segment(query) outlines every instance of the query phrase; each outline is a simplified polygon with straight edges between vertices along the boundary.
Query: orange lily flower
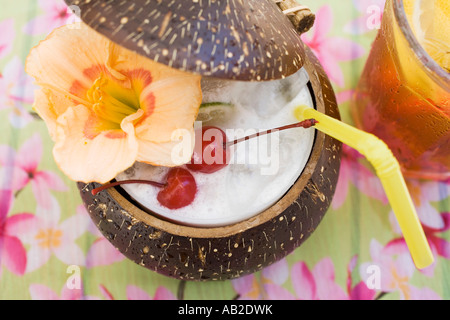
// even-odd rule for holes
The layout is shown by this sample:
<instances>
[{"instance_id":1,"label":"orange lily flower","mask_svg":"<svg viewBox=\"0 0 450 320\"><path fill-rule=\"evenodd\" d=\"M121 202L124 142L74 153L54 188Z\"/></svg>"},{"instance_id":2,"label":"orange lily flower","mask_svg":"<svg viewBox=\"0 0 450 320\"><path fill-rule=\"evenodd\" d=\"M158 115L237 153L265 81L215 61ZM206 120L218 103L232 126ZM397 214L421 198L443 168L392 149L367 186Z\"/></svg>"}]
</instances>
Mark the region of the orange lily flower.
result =
<instances>
[{"instance_id":1,"label":"orange lily flower","mask_svg":"<svg viewBox=\"0 0 450 320\"><path fill-rule=\"evenodd\" d=\"M80 28L61 27L52 32L49 36L30 52L26 62L26 72L34 77L41 89L36 93L34 108L46 123L50 134L55 143L53 153L56 163L67 176L75 181L106 183L138 161L161 166L175 166L181 164L172 159L172 150L181 141L175 141L171 138L180 130L187 130L194 136L193 126L202 98L200 76L173 69L143 57L112 42L87 26L82 24ZM185 154L182 160L189 161L192 154Z\"/></svg>"}]
</instances>

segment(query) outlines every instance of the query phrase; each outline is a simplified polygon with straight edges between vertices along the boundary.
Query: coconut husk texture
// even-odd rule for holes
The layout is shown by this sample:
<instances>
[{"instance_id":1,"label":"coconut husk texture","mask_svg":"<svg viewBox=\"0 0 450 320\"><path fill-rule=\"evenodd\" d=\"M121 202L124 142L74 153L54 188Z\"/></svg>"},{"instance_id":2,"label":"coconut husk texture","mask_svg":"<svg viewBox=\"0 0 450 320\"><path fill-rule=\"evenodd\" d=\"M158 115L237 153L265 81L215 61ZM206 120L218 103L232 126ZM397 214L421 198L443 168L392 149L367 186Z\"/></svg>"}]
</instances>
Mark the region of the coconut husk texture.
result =
<instances>
[{"instance_id":1,"label":"coconut husk texture","mask_svg":"<svg viewBox=\"0 0 450 320\"><path fill-rule=\"evenodd\" d=\"M92 220L106 238L121 252L128 258L145 268L176 279L198 281L232 279L255 272L278 261L289 254L307 240L317 228L322 220L331 202L335 189L339 172L341 143L321 132L317 131L312 153L303 172L298 180L280 201L264 212L252 218L236 224L218 228L198 228L186 226L163 220L142 210L117 188L108 189L93 196L91 190L101 185L94 183L79 183L80 194ZM305 67L310 76L311 86L317 110L335 118L339 119L339 114L333 89L319 62L309 49L303 47L306 54Z\"/></svg>"},{"instance_id":2,"label":"coconut husk texture","mask_svg":"<svg viewBox=\"0 0 450 320\"><path fill-rule=\"evenodd\" d=\"M75 12L79 13L82 21L114 42L151 59L174 68L211 77L249 81L261 81L279 79L289 76L299 70L304 64L305 52L297 30L273 0L179 0L175 1L163 0L64 0ZM292 19L299 19L293 14Z\"/></svg>"}]
</instances>

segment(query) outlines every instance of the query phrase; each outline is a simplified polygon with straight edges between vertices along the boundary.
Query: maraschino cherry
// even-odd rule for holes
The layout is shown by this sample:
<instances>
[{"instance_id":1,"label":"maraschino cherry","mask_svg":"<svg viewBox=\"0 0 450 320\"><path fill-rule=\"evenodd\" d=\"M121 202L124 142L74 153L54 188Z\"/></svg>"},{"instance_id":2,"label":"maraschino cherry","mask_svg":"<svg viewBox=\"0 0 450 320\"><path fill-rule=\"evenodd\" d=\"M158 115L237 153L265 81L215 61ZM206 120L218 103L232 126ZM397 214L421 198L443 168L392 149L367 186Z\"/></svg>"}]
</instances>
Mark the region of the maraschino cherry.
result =
<instances>
[{"instance_id":1,"label":"maraschino cherry","mask_svg":"<svg viewBox=\"0 0 450 320\"><path fill-rule=\"evenodd\" d=\"M197 190L197 185L194 177L189 171L180 167L171 168L166 177L166 183L155 182L148 180L130 180L118 181L110 183L94 189L90 192L94 195L108 188L126 184L131 184L135 183L146 184L161 188L157 196L157 200L161 205L170 209L178 209L189 205L194 201Z\"/></svg>"},{"instance_id":2,"label":"maraschino cherry","mask_svg":"<svg viewBox=\"0 0 450 320\"><path fill-rule=\"evenodd\" d=\"M227 166L230 159L229 149L232 145L257 137L271 133L275 131L280 131L293 128L309 128L319 122L314 119L308 119L303 121L296 123L256 133L236 140L228 141L225 132L219 128L212 126L204 126L200 132L196 133L201 135L202 146L195 146L193 154L190 163L186 164L186 166L189 170L205 173L213 173Z\"/></svg>"},{"instance_id":3,"label":"maraschino cherry","mask_svg":"<svg viewBox=\"0 0 450 320\"><path fill-rule=\"evenodd\" d=\"M197 190L197 185L195 180L192 174L188 170L178 167L177 167L170 170L167 176L166 181L167 181L165 187L159 192L157 196L157 200L164 206L170 209L178 209L189 205L194 201Z\"/></svg>"},{"instance_id":4,"label":"maraschino cherry","mask_svg":"<svg viewBox=\"0 0 450 320\"><path fill-rule=\"evenodd\" d=\"M227 138L225 132L219 128L212 126L206 126L196 132L196 135L201 134L201 145L195 145L191 161L185 166L189 169L196 172L209 173L207 174L213 173L227 166L229 159L229 150L224 146L227 141Z\"/></svg>"},{"instance_id":5,"label":"maraschino cherry","mask_svg":"<svg viewBox=\"0 0 450 320\"><path fill-rule=\"evenodd\" d=\"M299 127L308 128L315 125L317 121L313 119L309 119L304 121L264 131L248 136L228 142L225 132L217 127L207 126L202 128L202 145L195 148L191 161L185 166L190 170L205 173L213 173L227 166L229 158L229 147L233 145L262 135L269 134L274 131L279 131ZM127 180L110 183L92 190L92 194L94 195L108 188L125 184L139 183L152 185L161 189L157 196L157 200L164 206L170 209L178 209L189 205L194 201L197 190L197 185L194 177L189 171L180 167L174 167L168 172L165 183L156 182L147 180Z\"/></svg>"}]
</instances>

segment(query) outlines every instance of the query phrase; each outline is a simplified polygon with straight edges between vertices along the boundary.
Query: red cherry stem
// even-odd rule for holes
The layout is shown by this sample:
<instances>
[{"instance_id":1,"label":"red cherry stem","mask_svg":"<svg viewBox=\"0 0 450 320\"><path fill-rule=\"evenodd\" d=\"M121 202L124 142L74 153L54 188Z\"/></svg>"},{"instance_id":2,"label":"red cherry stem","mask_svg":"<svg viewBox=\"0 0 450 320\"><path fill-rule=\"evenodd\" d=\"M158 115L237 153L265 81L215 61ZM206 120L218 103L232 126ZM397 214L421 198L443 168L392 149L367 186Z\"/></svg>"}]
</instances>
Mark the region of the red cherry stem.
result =
<instances>
[{"instance_id":1,"label":"red cherry stem","mask_svg":"<svg viewBox=\"0 0 450 320\"><path fill-rule=\"evenodd\" d=\"M131 184L135 183L146 184L161 188L163 188L167 185L165 183L161 183L147 180L126 180L122 181L118 181L106 184L100 187L96 188L91 191L92 195L95 195L104 190L113 187L126 184Z\"/></svg>"},{"instance_id":2,"label":"red cherry stem","mask_svg":"<svg viewBox=\"0 0 450 320\"><path fill-rule=\"evenodd\" d=\"M293 128L297 128L301 127L306 129L311 127L318 123L318 121L314 119L308 119L303 121L289 125L282 126L277 128L271 129L264 131L238 139L231 141L226 142L222 145L226 148L230 146L250 139L264 135L269 134L275 131L280 131ZM157 187L162 188L166 187L166 184L153 181L145 180L125 180L123 181L118 181L106 184L100 187L96 188L91 191L92 195L96 195L100 192L106 189L120 185L138 183L151 185Z\"/></svg>"},{"instance_id":3,"label":"red cherry stem","mask_svg":"<svg viewBox=\"0 0 450 320\"><path fill-rule=\"evenodd\" d=\"M226 142L224 143L224 147L225 149L230 146L250 139L264 135L269 134L275 131L280 131L293 128L297 128L301 127L306 129L311 127L318 123L318 121L314 119L308 119L303 121L289 125L282 126L277 128L271 129L264 131L259 132L255 134L247 136L231 141Z\"/></svg>"}]
</instances>

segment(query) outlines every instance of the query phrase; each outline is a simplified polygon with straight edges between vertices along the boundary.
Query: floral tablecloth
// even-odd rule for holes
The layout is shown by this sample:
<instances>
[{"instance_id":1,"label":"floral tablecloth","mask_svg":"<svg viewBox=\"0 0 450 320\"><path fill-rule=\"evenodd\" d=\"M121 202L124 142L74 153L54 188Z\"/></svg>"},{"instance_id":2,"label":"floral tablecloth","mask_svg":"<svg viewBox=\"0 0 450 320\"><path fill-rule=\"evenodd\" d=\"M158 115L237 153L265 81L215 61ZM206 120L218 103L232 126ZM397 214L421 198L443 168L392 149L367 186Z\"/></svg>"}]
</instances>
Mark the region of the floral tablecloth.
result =
<instances>
[{"instance_id":1,"label":"floral tablecloth","mask_svg":"<svg viewBox=\"0 0 450 320\"><path fill-rule=\"evenodd\" d=\"M257 273L231 281L211 282L183 282L154 273L126 259L96 230L82 205L76 185L60 172L52 157L53 143L44 124L32 110L34 83L24 72L24 62L31 48L58 26L77 21L61 0L0 0L0 119L2 133L0 137L0 299L218 299L450 299L450 182L406 181L436 260L434 264L424 270L415 269L381 185L367 161L354 150L345 147L336 194L324 219L308 241L283 260ZM364 65L382 15L384 0L303 0L316 14L315 27L302 37L321 61L335 88L343 121L352 123L348 109L353 90Z\"/></svg>"}]
</instances>

